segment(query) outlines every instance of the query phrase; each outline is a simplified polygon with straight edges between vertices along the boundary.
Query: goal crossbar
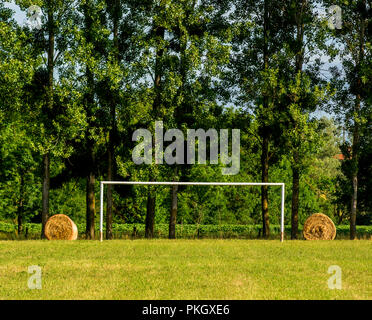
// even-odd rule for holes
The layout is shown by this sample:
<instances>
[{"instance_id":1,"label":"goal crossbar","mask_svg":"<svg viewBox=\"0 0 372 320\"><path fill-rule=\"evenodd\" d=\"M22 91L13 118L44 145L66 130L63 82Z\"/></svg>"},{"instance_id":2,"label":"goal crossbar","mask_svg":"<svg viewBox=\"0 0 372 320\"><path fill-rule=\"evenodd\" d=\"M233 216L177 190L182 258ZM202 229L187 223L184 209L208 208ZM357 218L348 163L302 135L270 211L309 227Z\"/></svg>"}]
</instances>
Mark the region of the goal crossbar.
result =
<instances>
[{"instance_id":1,"label":"goal crossbar","mask_svg":"<svg viewBox=\"0 0 372 320\"><path fill-rule=\"evenodd\" d=\"M100 241L103 242L103 224L104 190L104 186L107 185L164 185L171 186L175 185L206 186L269 186L281 186L281 232L280 241L283 242L284 240L284 218L285 196L285 183L266 183L244 182L176 182L160 182L128 181L101 181L100 184Z\"/></svg>"}]
</instances>

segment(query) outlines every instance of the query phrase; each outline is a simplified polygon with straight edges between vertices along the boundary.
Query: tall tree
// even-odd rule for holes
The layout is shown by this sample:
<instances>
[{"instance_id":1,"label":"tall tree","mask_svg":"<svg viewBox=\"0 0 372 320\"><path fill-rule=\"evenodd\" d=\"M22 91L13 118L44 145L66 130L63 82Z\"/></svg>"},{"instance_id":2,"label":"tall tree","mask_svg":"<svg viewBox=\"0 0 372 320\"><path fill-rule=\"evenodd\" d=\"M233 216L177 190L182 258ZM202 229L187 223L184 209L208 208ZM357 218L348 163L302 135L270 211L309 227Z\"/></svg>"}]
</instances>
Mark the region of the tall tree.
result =
<instances>
[{"instance_id":1,"label":"tall tree","mask_svg":"<svg viewBox=\"0 0 372 320\"><path fill-rule=\"evenodd\" d=\"M168 15L172 12L173 5L162 1L158 2L149 0L133 6L133 10L142 29L138 36L137 43L142 48L140 65L148 72L142 77L145 84L141 86L144 92L151 92L151 95L145 94L143 99L150 99L144 104L147 105L146 119L139 123L146 125L152 132L155 126L155 122L163 119L167 112L165 106L166 86L167 78L166 73L168 53L167 55L167 47L169 41L166 37L166 30L171 20ZM145 234L146 238L152 238L154 234L156 203L156 187L149 185L147 197L145 226ZM155 149L155 161L148 169L148 177L149 181L156 181L159 174L159 165L161 165L162 150L160 145L155 145L155 134L153 131L152 140L152 145ZM151 85L148 80L149 76L151 80Z\"/></svg>"},{"instance_id":2,"label":"tall tree","mask_svg":"<svg viewBox=\"0 0 372 320\"><path fill-rule=\"evenodd\" d=\"M34 136L39 136L37 144L39 150L42 155L43 178L42 191L42 211L41 215L42 225L42 230L41 237L45 238L44 231L45 225L49 215L50 181L50 177L51 155L60 156L69 154L68 153L64 143L67 137L70 138L74 135L72 128L74 127L76 118L70 119L69 128L65 127L68 121L68 110L71 105L67 106L60 106L64 103L62 98L57 98L56 87L61 94L60 79L56 79L55 75L56 67L60 67L62 63L62 58L67 45L64 38L71 29L71 25L67 23L65 24L60 22L70 19L73 13L72 8L73 0L66 1L46 0L35 3L40 6L43 16L41 20L42 24L40 29L32 30L31 42L34 44L33 53L38 56L42 57L46 60L45 67L38 65L37 67L38 71L33 83L40 86L44 89L41 96L30 97L31 100L39 105L38 109L32 108L31 115L35 116L35 120L40 122L42 129ZM15 2L24 10L36 4L28 0L20 0Z\"/></svg>"},{"instance_id":3,"label":"tall tree","mask_svg":"<svg viewBox=\"0 0 372 320\"><path fill-rule=\"evenodd\" d=\"M142 26L134 9L136 2L116 0L106 0L105 5L107 17L106 27L109 32L105 35L106 39L105 49L102 53L103 57L102 75L97 85L97 93L100 106L105 112L105 123L103 124L104 130L107 134L107 166L107 180L115 180L117 176L117 158L120 148L127 153L130 146L129 142L128 133L130 129L132 118L136 118L137 110L133 110L130 99L136 100L136 94L132 94L131 90L137 86L137 81L139 70L134 67L138 53L142 49L137 44L136 34ZM115 210L113 200L113 186L108 184L107 189L106 233L106 239L113 239L112 229L113 215ZM129 192L121 192L121 196L126 197ZM124 153L120 151L120 156Z\"/></svg>"},{"instance_id":4,"label":"tall tree","mask_svg":"<svg viewBox=\"0 0 372 320\"><path fill-rule=\"evenodd\" d=\"M316 130L316 123L309 120L309 113L315 111L317 106L324 102L326 96L331 94L327 88L327 83L319 78L318 74L320 67L320 60L311 61L312 57L323 54L319 50L319 42L325 40L324 33L317 22L315 7L317 2L310 0L303 0L299 1L290 1L288 13L288 24L293 26L288 34L288 50L286 54L287 67L285 72L288 72L287 83L285 87L287 99L285 100L288 106L286 109L287 118L283 136L284 140L283 145L289 147L287 150L290 156L292 175L291 237L291 239L297 239L298 235L298 226L300 198L300 177L309 166L316 153L317 147L319 145Z\"/></svg>"},{"instance_id":5,"label":"tall tree","mask_svg":"<svg viewBox=\"0 0 372 320\"><path fill-rule=\"evenodd\" d=\"M337 84L338 92L336 96L335 112L342 117L350 134L350 138L346 143L344 150L347 160L348 174L352 188L350 196L350 239L356 239L356 223L358 203L358 172L361 147L361 139L367 134L366 119L371 107L371 103L368 99L368 84L371 80L371 74L367 71L371 58L370 34L368 32L368 26L370 29L371 17L371 3L366 0L354 0L349 2L341 1L324 1L326 6L338 5L341 10L341 16L342 22L341 29L336 29L332 30L333 37L339 44L339 56L342 62L343 70L342 74L333 69Z\"/></svg>"},{"instance_id":6,"label":"tall tree","mask_svg":"<svg viewBox=\"0 0 372 320\"><path fill-rule=\"evenodd\" d=\"M85 234L87 239L95 239L95 219L96 203L95 199L96 177L99 170L100 156L104 142L102 116L104 112L100 106L97 96L97 89L99 81L103 78L104 71L102 67L105 55L105 50L110 32L105 26L106 18L104 8L104 1L89 0L75 3L72 9L73 14L68 21L71 29L64 39L68 45L65 58L64 82L74 96L72 100L81 108L75 113L82 123L77 127L79 134L78 139L68 141L73 150L65 164L64 179L59 176L59 180L65 180L72 176L85 178L86 226Z\"/></svg>"},{"instance_id":7,"label":"tall tree","mask_svg":"<svg viewBox=\"0 0 372 320\"><path fill-rule=\"evenodd\" d=\"M171 103L174 108L174 114L170 123L178 128L192 128L197 129L207 126L216 128L217 120L212 124L211 118L215 120L214 116L215 110L220 111L217 101L217 89L223 68L227 66L230 46L228 44L231 39L231 32L229 24L224 15L229 9L226 1L190 1L175 1L175 7L178 13L176 18L168 31L172 36L171 50L175 53L175 75L177 80L176 91ZM174 239L176 226L178 206L178 194L179 188L175 184L171 191L171 204L169 226L169 238ZM174 181L187 175L189 171L189 167L174 165L173 176ZM186 157L183 163L187 163Z\"/></svg>"},{"instance_id":8,"label":"tall tree","mask_svg":"<svg viewBox=\"0 0 372 320\"><path fill-rule=\"evenodd\" d=\"M274 159L275 151L273 147L273 140L280 135L278 125L280 121L281 113L277 103L279 98L282 93L280 87L282 74L280 70L283 64L283 52L290 26L287 21L288 9L288 1L273 1L269 0L255 1L242 0L233 2L231 18L235 25L235 30L234 34L230 84L237 86L238 91L235 97L236 103L244 105L255 113L258 123L258 137L261 148L261 182L269 182L269 163ZM268 186L261 186L261 206L263 231L262 235L267 238L270 233L269 217Z\"/></svg>"},{"instance_id":9,"label":"tall tree","mask_svg":"<svg viewBox=\"0 0 372 320\"><path fill-rule=\"evenodd\" d=\"M92 1L88 0L81 4L80 8L83 15L83 23L81 33L84 38L84 45L87 50L88 57L84 59L84 74L85 82L83 102L88 124L87 131L85 137L84 146L87 163L86 180L86 239L95 239L95 213L96 208L95 204L95 189L97 169L97 143L99 126L97 116L98 107L96 99L96 85L95 72L97 69L99 59L98 54L99 50L97 50L101 39L102 25L100 19L102 16L102 2L98 1Z\"/></svg>"},{"instance_id":10,"label":"tall tree","mask_svg":"<svg viewBox=\"0 0 372 320\"><path fill-rule=\"evenodd\" d=\"M110 181L114 180L115 158L115 140L117 133L117 123L116 118L118 99L119 94L116 89L111 96L109 112L110 126L108 146L107 150L108 158L107 180ZM120 21L122 17L122 1L118 0L111 1L107 1L107 9L112 22L113 46L113 57L114 65L119 65L121 61L120 57L119 38L119 33ZM111 240L113 236L112 231L113 200L112 185L107 185L107 199L106 222L106 238Z\"/></svg>"}]
</instances>

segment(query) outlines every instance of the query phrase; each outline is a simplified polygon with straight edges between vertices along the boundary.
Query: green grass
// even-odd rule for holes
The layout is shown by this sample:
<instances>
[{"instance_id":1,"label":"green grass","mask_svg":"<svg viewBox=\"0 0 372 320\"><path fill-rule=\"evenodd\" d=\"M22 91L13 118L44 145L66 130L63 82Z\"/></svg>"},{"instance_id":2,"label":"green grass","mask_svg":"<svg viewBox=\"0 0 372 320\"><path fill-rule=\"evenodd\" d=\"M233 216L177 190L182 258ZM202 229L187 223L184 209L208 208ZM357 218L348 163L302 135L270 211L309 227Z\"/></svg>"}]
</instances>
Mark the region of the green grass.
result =
<instances>
[{"instance_id":1,"label":"green grass","mask_svg":"<svg viewBox=\"0 0 372 320\"><path fill-rule=\"evenodd\" d=\"M282 244L278 241L250 240L139 240L131 241L117 240L104 242L79 240L74 242L60 241L0 241L0 299L372 299L372 243L368 240L346 241L348 240L311 242L303 241L286 241ZM39 265L42 269L42 290L28 290L27 282L30 275L27 271L30 265ZM342 290L330 290L326 282L330 276L327 272L330 265L339 265L342 269Z\"/></svg>"}]
</instances>

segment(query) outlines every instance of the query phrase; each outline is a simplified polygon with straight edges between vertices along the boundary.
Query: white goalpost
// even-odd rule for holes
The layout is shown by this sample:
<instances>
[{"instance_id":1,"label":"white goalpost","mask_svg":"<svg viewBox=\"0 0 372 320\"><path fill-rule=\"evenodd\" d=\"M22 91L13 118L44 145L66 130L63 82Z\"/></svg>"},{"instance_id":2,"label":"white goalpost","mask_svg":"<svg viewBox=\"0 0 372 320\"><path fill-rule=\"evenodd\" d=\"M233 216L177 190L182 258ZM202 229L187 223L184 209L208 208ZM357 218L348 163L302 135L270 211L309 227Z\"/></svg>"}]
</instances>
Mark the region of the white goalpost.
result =
<instances>
[{"instance_id":1,"label":"white goalpost","mask_svg":"<svg viewBox=\"0 0 372 320\"><path fill-rule=\"evenodd\" d=\"M285 195L285 183L262 183L240 182L154 182L132 181L101 181L100 186L100 241L103 242L103 226L104 188L105 185L165 185L169 186L176 185L180 185L195 186L193 185L202 186L266 186L281 186L281 230L280 241L283 242L284 240L284 217Z\"/></svg>"}]
</instances>

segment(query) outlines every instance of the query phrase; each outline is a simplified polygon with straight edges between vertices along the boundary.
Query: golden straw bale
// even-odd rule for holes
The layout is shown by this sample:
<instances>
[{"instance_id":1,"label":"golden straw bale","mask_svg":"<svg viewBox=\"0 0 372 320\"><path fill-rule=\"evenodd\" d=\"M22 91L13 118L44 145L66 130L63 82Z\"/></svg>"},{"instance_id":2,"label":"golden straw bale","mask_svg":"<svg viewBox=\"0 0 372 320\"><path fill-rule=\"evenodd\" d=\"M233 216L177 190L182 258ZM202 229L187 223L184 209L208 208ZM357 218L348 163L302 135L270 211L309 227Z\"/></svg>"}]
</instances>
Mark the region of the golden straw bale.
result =
<instances>
[{"instance_id":1,"label":"golden straw bale","mask_svg":"<svg viewBox=\"0 0 372 320\"><path fill-rule=\"evenodd\" d=\"M58 214L50 217L47 221L45 228L45 235L48 240L76 240L78 235L77 227L73 221L67 216L63 214Z\"/></svg>"},{"instance_id":2,"label":"golden straw bale","mask_svg":"<svg viewBox=\"0 0 372 320\"><path fill-rule=\"evenodd\" d=\"M303 235L306 240L333 240L336 235L336 228L332 220L327 216L321 213L317 213L310 216L305 222L303 229Z\"/></svg>"}]
</instances>

